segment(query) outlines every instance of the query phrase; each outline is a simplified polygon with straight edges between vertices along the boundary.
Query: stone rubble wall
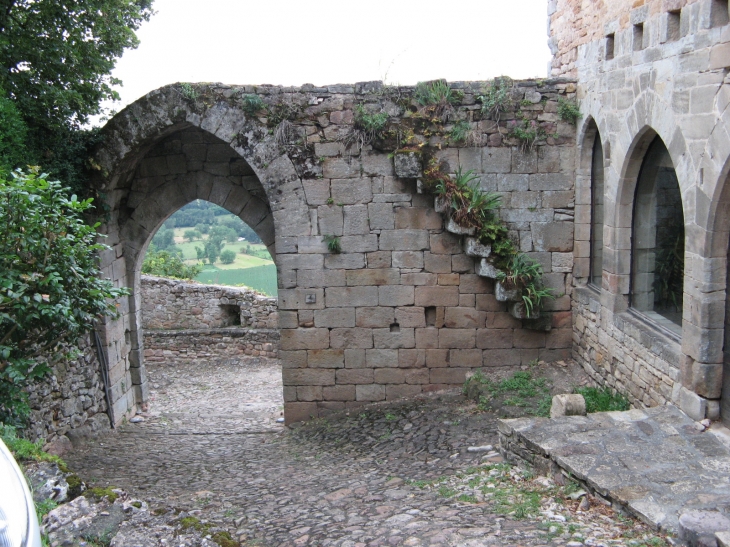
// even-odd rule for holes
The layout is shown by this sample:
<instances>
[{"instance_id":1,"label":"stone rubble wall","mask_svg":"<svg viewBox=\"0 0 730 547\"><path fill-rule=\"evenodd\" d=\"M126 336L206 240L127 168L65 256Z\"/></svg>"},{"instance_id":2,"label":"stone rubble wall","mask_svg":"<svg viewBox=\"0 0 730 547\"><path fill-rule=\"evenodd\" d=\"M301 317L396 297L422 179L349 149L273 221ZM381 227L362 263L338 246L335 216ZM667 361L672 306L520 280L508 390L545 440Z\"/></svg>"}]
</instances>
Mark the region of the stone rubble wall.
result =
<instances>
[{"instance_id":1,"label":"stone rubble wall","mask_svg":"<svg viewBox=\"0 0 730 547\"><path fill-rule=\"evenodd\" d=\"M164 330L219 328L236 325L244 328L263 329L276 329L278 325L277 299L265 296L246 288L202 284L186 281L143 275L141 279L143 329Z\"/></svg>"},{"instance_id":2,"label":"stone rubble wall","mask_svg":"<svg viewBox=\"0 0 730 547\"><path fill-rule=\"evenodd\" d=\"M628 28L634 23L670 10L676 10L697 3L701 0L606 0L602 1L590 0L548 0L549 45L553 56L550 66L550 75L554 77L561 76L578 77L578 50L580 46L597 41L603 41L605 36ZM697 10L700 6L693 6L692 10Z\"/></svg>"},{"instance_id":3,"label":"stone rubble wall","mask_svg":"<svg viewBox=\"0 0 730 547\"><path fill-rule=\"evenodd\" d=\"M144 356L147 363L170 365L180 362L197 361L220 364L237 364L247 357L262 357L277 358L279 333L276 329L217 328L217 329L159 331L145 330L145 347Z\"/></svg>"},{"instance_id":4,"label":"stone rubble wall","mask_svg":"<svg viewBox=\"0 0 730 547\"><path fill-rule=\"evenodd\" d=\"M277 299L265 296L246 288L202 284L179 280L143 275L141 279L142 314L144 331L144 358L146 362L170 365L177 361L202 360L219 363L235 363L247 356L277 357L279 341Z\"/></svg>"},{"instance_id":5,"label":"stone rubble wall","mask_svg":"<svg viewBox=\"0 0 730 547\"><path fill-rule=\"evenodd\" d=\"M574 358L599 385L607 386L626 396L637 407L651 407L679 401L680 380L679 367L680 354L676 342L659 331L649 329L638 319L626 314L614 314L601 306L599 293L591 288L577 288L574 292L573 318L574 328Z\"/></svg>"},{"instance_id":6,"label":"stone rubble wall","mask_svg":"<svg viewBox=\"0 0 730 547\"><path fill-rule=\"evenodd\" d=\"M45 439L49 443L61 436L101 431L110 427L102 378L95 345L90 340L90 336L86 335L78 339L76 347L80 353L79 357L71 360L59 359L51 362L51 373L34 386L29 392L29 401L31 409L29 425L25 435L31 440Z\"/></svg>"}]
</instances>

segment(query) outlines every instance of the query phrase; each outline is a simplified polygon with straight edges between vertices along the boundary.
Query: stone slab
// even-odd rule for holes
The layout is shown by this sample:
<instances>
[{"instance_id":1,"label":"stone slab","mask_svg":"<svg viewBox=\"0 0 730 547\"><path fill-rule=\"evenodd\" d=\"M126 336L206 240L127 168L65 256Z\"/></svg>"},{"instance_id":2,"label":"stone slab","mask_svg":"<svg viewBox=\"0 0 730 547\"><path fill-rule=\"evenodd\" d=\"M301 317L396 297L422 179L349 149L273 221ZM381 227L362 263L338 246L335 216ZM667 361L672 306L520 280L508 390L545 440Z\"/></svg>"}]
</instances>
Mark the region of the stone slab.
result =
<instances>
[{"instance_id":1,"label":"stone slab","mask_svg":"<svg viewBox=\"0 0 730 547\"><path fill-rule=\"evenodd\" d=\"M727 430L717 423L703 433L692 419L675 406L667 405L652 408L554 418L525 418L501 420L499 424L501 451L509 460L529 462L538 472L549 473L552 462L584 483L590 491L599 494L657 529L679 533L680 516L691 511L729 511L730 504L730 446L721 433Z\"/></svg>"}]
</instances>

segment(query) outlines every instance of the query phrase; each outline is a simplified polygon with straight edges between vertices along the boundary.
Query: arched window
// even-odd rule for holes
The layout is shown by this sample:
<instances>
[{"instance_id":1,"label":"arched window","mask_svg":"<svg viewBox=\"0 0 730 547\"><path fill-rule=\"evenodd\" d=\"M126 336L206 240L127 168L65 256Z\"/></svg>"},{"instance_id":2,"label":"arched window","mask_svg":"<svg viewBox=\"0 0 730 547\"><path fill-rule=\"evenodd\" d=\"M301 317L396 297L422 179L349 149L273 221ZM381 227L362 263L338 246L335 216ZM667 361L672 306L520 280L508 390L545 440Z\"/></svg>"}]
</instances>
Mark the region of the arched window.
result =
<instances>
[{"instance_id":1,"label":"arched window","mask_svg":"<svg viewBox=\"0 0 730 547\"><path fill-rule=\"evenodd\" d=\"M639 175L634 202L632 237L631 307L645 315L660 325L677 334L681 334L682 306L684 270L684 219L681 195L675 170L668 151L661 139L657 136L647 150Z\"/></svg>"},{"instance_id":2,"label":"arched window","mask_svg":"<svg viewBox=\"0 0 730 547\"><path fill-rule=\"evenodd\" d=\"M590 282L600 288L602 284L603 234L604 212L604 166L603 149L600 134L596 131L592 154L591 177L591 229Z\"/></svg>"}]
</instances>

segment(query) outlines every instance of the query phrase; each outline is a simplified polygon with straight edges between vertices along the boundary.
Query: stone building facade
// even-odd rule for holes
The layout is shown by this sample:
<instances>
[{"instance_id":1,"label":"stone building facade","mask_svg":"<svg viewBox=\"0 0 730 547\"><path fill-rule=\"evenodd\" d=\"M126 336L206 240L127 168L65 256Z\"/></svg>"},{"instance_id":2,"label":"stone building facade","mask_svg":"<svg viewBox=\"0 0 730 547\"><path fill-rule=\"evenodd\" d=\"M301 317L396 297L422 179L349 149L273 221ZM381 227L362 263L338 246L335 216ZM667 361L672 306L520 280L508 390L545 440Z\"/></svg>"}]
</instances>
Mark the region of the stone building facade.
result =
<instances>
[{"instance_id":1,"label":"stone building facade","mask_svg":"<svg viewBox=\"0 0 730 547\"><path fill-rule=\"evenodd\" d=\"M551 74L576 77L582 118L577 139L575 251L573 300L575 355L599 382L629 393L635 402L649 406L673 401L697 420L705 417L730 419L730 379L724 348L726 335L727 255L729 226L727 177L730 164L730 140L727 129L727 108L730 98L727 76L730 65L730 30L727 0L663 0L594 2L577 0L553 0L549 1L550 43L555 55ZM655 167L650 156L658 146L666 152L661 168L672 176L681 208L672 214L678 217L678 285L671 295L674 305L673 317L647 309L641 295L642 270L655 276L652 295L657 306L663 289L661 249L642 264L644 217L642 185ZM669 190L654 191L655 214Z\"/></svg>"}]
</instances>

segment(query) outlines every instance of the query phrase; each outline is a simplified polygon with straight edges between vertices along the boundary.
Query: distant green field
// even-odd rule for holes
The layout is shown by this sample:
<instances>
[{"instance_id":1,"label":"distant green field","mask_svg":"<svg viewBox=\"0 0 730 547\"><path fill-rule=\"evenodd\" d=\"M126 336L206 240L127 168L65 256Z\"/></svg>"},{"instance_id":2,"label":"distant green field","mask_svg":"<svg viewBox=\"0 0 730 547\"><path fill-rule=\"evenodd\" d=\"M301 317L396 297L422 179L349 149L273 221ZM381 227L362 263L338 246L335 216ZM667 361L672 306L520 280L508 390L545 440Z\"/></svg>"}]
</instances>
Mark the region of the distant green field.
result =
<instances>
[{"instance_id":1,"label":"distant green field","mask_svg":"<svg viewBox=\"0 0 730 547\"><path fill-rule=\"evenodd\" d=\"M241 284L273 297L278 296L277 287L277 278L276 267L272 262L266 265L245 268L233 269L221 269L217 267L206 266L204 270L196 277L196 281L208 284L235 285L241 285Z\"/></svg>"}]
</instances>

